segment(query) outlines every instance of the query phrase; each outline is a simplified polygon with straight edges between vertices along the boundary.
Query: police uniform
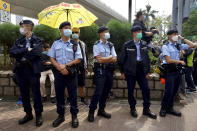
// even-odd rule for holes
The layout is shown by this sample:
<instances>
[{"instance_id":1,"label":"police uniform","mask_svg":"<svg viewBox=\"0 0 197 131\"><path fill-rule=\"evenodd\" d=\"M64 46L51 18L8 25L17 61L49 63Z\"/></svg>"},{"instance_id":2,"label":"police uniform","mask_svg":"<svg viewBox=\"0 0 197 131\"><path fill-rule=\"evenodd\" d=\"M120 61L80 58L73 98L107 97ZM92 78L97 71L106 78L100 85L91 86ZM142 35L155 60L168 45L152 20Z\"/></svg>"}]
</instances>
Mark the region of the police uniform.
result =
<instances>
[{"instance_id":1,"label":"police uniform","mask_svg":"<svg viewBox=\"0 0 197 131\"><path fill-rule=\"evenodd\" d=\"M91 99L91 102L89 108L90 108L89 112L89 121L92 122L95 120L90 118L92 115L93 117L94 112L97 108L97 104L99 103L99 109L98 114L99 116L99 112L104 112L104 110L106 106L106 101L110 91L113 85L113 71L109 69L107 63L100 64L96 61L94 64L94 66L98 65L94 71L95 78L94 82L96 87L93 95ZM95 60L96 58L96 56L101 55L101 57L107 57L111 55L114 57L118 56L117 55L115 51L115 49L113 45L111 46L112 43L108 41L107 40L105 44L102 40L100 40L96 42L93 47L93 53ZM109 29L106 27L100 27L98 32L100 33L104 31ZM108 118L112 117L110 116L112 115L107 115Z\"/></svg>"},{"instance_id":2,"label":"police uniform","mask_svg":"<svg viewBox=\"0 0 197 131\"><path fill-rule=\"evenodd\" d=\"M136 106L136 101L133 95L136 83L136 81L137 81L139 85L142 92L143 99L144 103L143 102L144 109L143 114L148 116L154 119L156 119L156 115L150 112L149 108L150 106L150 90L148 84L148 80L147 82L146 76L150 71L150 60L148 54L149 47L148 47L146 42L141 40L137 42L134 40L129 40L131 41L127 41L123 46L120 57L119 62L120 72L125 75L127 83L128 93L128 101L130 105L131 113L132 116L137 117L137 114L135 106ZM141 30L142 30L140 26L134 26L131 30L131 32L135 32Z\"/></svg>"},{"instance_id":3,"label":"police uniform","mask_svg":"<svg viewBox=\"0 0 197 131\"><path fill-rule=\"evenodd\" d=\"M164 115L163 115L163 111L168 111L171 109L173 109L174 102L174 98L177 93L178 89L179 89L179 85L181 76L179 72L176 68L176 65L168 64L167 63L165 58L163 57L168 56L172 59L175 60L180 60L180 54L181 50L189 49L187 44L179 44L175 42L174 44L169 41L164 45L163 44L162 50L163 60L163 64L167 65L168 67L165 69L168 70L165 77L166 82L165 87L165 89L161 105L162 107L160 113L161 116L166 116ZM169 35L170 35L174 33L179 33L175 30L170 30L166 33ZM175 113L174 115L180 116L181 114L173 111L173 112L170 113Z\"/></svg>"},{"instance_id":4,"label":"police uniform","mask_svg":"<svg viewBox=\"0 0 197 131\"><path fill-rule=\"evenodd\" d=\"M30 38L26 38L25 36L17 40L16 41L14 45L11 49L10 51L10 55L16 59L16 62L14 66L14 71L16 74L16 78L18 85L20 89L20 92L24 109L27 115L31 116L33 120L32 114L32 110L30 102L30 94L29 87L33 88L32 89L34 105L34 108L36 116L41 116L42 110L43 112L43 107L41 99L40 86L40 82L41 62L41 58L40 60L42 48L41 47L41 41L38 37L33 34ZM20 23L20 25L25 24L32 24L32 22L28 20L25 20ZM30 51L28 51L28 48L34 48ZM19 121L19 124L24 124L23 122L21 123Z\"/></svg>"},{"instance_id":5,"label":"police uniform","mask_svg":"<svg viewBox=\"0 0 197 131\"><path fill-rule=\"evenodd\" d=\"M54 71L55 81L55 88L57 104L57 112L58 114L63 116L65 112L65 102L64 98L65 94L65 87L67 87L69 95L70 101L71 106L70 111L72 115L77 115L78 111L77 98L77 75L73 77L69 75L63 75L57 70ZM79 45L78 47L77 45L77 50L74 54L73 47L73 42L72 44L70 39L66 42L65 42L61 39L56 41L55 41L49 51L48 55L56 60L58 64L67 64L71 62L76 59L81 59L82 57L82 56Z\"/></svg>"}]
</instances>

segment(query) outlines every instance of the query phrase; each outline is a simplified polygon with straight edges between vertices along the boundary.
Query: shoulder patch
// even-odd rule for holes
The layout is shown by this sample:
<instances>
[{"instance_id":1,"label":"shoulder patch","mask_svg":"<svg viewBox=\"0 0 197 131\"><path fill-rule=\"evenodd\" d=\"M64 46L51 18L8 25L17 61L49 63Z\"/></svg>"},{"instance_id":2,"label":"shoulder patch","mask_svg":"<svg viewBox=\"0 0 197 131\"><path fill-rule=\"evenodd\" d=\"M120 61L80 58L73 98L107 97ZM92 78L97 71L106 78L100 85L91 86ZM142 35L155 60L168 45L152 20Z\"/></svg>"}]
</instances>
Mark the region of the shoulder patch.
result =
<instances>
[{"instance_id":1,"label":"shoulder patch","mask_svg":"<svg viewBox=\"0 0 197 131\"><path fill-rule=\"evenodd\" d=\"M97 45L100 41L99 40L95 42L94 45Z\"/></svg>"},{"instance_id":2,"label":"shoulder patch","mask_svg":"<svg viewBox=\"0 0 197 131\"><path fill-rule=\"evenodd\" d=\"M109 47L111 48L115 45L113 43L109 42Z\"/></svg>"}]
</instances>

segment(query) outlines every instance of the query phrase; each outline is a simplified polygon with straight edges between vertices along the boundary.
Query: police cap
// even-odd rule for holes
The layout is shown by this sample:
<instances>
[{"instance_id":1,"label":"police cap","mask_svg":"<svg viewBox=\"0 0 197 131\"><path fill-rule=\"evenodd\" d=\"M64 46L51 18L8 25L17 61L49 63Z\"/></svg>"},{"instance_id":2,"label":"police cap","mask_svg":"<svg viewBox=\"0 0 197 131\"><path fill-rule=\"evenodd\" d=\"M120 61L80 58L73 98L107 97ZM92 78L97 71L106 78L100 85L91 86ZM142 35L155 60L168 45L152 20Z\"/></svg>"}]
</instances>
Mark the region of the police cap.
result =
<instances>
[{"instance_id":1,"label":"police cap","mask_svg":"<svg viewBox=\"0 0 197 131\"><path fill-rule=\"evenodd\" d=\"M106 30L108 30L108 27L106 26L102 26L98 29L98 33L101 33L105 31Z\"/></svg>"},{"instance_id":2,"label":"police cap","mask_svg":"<svg viewBox=\"0 0 197 131\"><path fill-rule=\"evenodd\" d=\"M61 29L66 26L71 26L70 22L66 21L62 23L61 23L59 27L59 29Z\"/></svg>"},{"instance_id":3,"label":"police cap","mask_svg":"<svg viewBox=\"0 0 197 131\"><path fill-rule=\"evenodd\" d=\"M133 26L131 29L131 32L134 32L142 30L142 28L140 26L136 25L137 26Z\"/></svg>"},{"instance_id":4,"label":"police cap","mask_svg":"<svg viewBox=\"0 0 197 131\"><path fill-rule=\"evenodd\" d=\"M20 26L24 24L29 24L33 26L34 26L34 23L30 20L22 20L19 24Z\"/></svg>"},{"instance_id":5,"label":"police cap","mask_svg":"<svg viewBox=\"0 0 197 131\"><path fill-rule=\"evenodd\" d=\"M177 33L179 32L175 29L171 29L167 31L167 35L172 35L173 33Z\"/></svg>"}]
</instances>

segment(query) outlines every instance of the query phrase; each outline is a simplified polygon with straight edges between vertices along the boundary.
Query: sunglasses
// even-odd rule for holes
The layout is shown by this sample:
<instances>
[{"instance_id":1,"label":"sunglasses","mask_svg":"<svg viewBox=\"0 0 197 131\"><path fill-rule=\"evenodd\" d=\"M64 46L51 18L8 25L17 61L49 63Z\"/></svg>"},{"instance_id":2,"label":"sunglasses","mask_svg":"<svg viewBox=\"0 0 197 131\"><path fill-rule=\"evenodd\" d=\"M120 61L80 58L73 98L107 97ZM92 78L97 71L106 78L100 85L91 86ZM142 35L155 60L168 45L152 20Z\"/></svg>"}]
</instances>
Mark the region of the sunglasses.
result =
<instances>
[{"instance_id":1,"label":"sunglasses","mask_svg":"<svg viewBox=\"0 0 197 131\"><path fill-rule=\"evenodd\" d=\"M71 32L74 34L78 34L80 32Z\"/></svg>"}]
</instances>

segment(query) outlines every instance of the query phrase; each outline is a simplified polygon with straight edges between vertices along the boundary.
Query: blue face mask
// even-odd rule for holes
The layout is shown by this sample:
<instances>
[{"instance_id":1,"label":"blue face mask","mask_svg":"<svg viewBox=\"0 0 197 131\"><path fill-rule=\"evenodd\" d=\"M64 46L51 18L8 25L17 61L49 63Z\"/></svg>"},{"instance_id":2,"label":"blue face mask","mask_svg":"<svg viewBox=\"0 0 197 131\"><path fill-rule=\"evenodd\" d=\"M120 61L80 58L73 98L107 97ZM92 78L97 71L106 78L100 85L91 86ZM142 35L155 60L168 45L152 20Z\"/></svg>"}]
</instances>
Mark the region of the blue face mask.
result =
<instances>
[{"instance_id":1,"label":"blue face mask","mask_svg":"<svg viewBox=\"0 0 197 131\"><path fill-rule=\"evenodd\" d=\"M104 37L107 41L110 37L110 34L109 33L105 33Z\"/></svg>"},{"instance_id":2,"label":"blue face mask","mask_svg":"<svg viewBox=\"0 0 197 131\"><path fill-rule=\"evenodd\" d=\"M139 40L143 39L142 38L142 33L137 33L136 39L137 38Z\"/></svg>"},{"instance_id":3,"label":"blue face mask","mask_svg":"<svg viewBox=\"0 0 197 131\"><path fill-rule=\"evenodd\" d=\"M71 29L65 29L63 30L64 36L69 37L73 34L72 33Z\"/></svg>"},{"instance_id":4,"label":"blue face mask","mask_svg":"<svg viewBox=\"0 0 197 131\"><path fill-rule=\"evenodd\" d=\"M79 35L75 33L73 34L72 35L73 40L74 39L78 39L79 37Z\"/></svg>"},{"instance_id":5,"label":"blue face mask","mask_svg":"<svg viewBox=\"0 0 197 131\"><path fill-rule=\"evenodd\" d=\"M143 19L144 23L146 20L146 16L144 14Z\"/></svg>"}]
</instances>

